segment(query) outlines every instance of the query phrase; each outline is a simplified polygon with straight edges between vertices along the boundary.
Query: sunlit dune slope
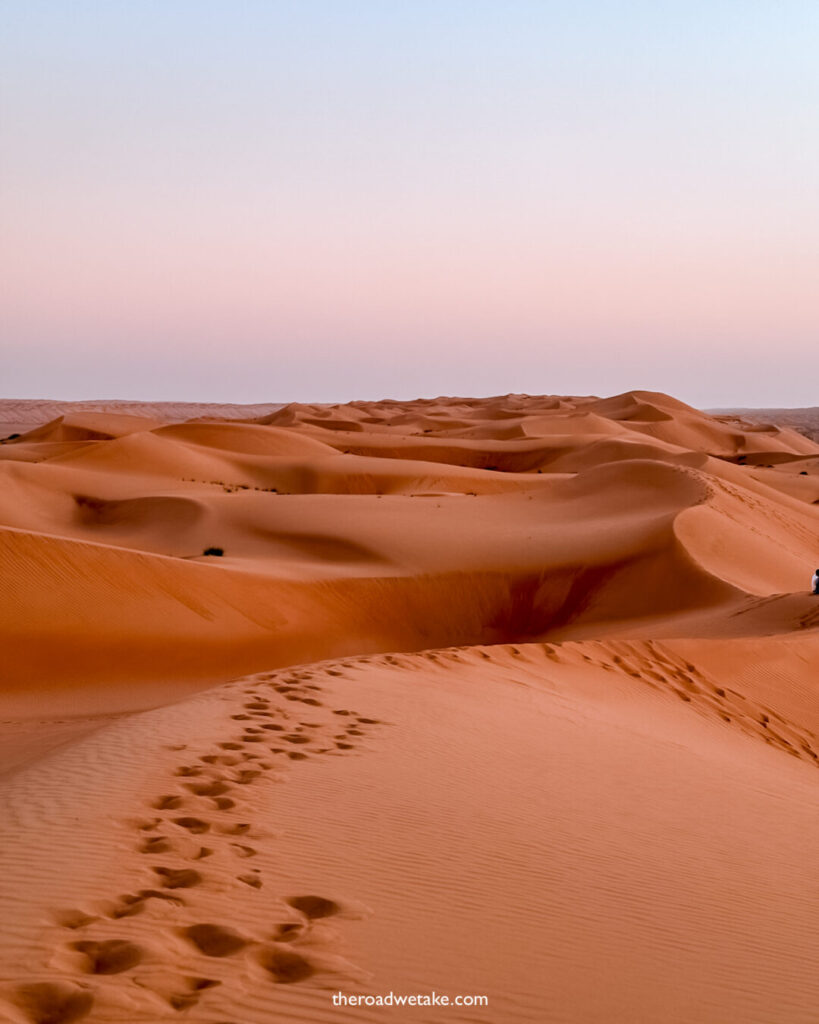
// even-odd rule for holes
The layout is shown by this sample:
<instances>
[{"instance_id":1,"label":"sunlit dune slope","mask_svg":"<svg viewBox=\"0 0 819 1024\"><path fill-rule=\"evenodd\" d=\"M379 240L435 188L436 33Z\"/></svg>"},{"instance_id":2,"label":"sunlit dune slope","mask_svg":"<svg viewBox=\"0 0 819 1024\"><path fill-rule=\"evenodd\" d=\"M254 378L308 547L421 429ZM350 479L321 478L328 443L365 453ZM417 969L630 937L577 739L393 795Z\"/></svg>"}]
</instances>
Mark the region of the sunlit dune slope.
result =
<instances>
[{"instance_id":1,"label":"sunlit dune slope","mask_svg":"<svg viewBox=\"0 0 819 1024\"><path fill-rule=\"evenodd\" d=\"M332 994L481 994L488 1007L394 1011L414 1022L631 1022L795 1024L811 1020L819 994L812 956L819 940L814 891L819 715L805 713L804 694L782 695L716 644L700 659L687 641L603 641L557 644L501 645L336 660L250 676L172 706L120 720L18 772L0 790L0 809L15 838L0 849L0 873L15 883L1 891L0 1010L13 1022L86 1019L104 1024L153 1024L170 1020L268 1022L377 1022L385 1008L333 1006ZM818 654L815 635L778 652L779 670L798 674L804 658Z\"/></svg>"},{"instance_id":2,"label":"sunlit dune slope","mask_svg":"<svg viewBox=\"0 0 819 1024\"><path fill-rule=\"evenodd\" d=\"M160 658L165 679L188 687L274 664L369 650L410 649L617 630L662 628L676 635L671 619L705 613L713 631L741 632L750 620L736 615L753 597L802 590L816 557L815 469L808 470L805 495L793 494L787 460L770 469L737 463L748 451L793 459L819 458L819 447L789 431L742 432L662 395L637 392L606 400L512 396L498 399L363 403L340 407L287 406L258 423L200 422L166 425L124 414L77 413L0 446L0 553L7 597L0 619L1 636L9 651L6 687L49 686L67 679L89 686L108 679L113 659L124 682L150 678ZM771 631L789 631L800 611L772 617Z\"/></svg>"},{"instance_id":3,"label":"sunlit dune slope","mask_svg":"<svg viewBox=\"0 0 819 1024\"><path fill-rule=\"evenodd\" d=\"M819 445L787 429L703 414L666 395L638 391L609 398L509 396L286 406L237 419L179 422L141 410L66 412L0 444L0 641L3 651L0 741L0 1020L12 1024L202 1024L405 1020L414 1024L811 1024L819 1001L815 850L819 804L819 601L808 588L819 559ZM387 994L483 995L489 1005L420 1009L333 1005L332 994Z\"/></svg>"}]
</instances>

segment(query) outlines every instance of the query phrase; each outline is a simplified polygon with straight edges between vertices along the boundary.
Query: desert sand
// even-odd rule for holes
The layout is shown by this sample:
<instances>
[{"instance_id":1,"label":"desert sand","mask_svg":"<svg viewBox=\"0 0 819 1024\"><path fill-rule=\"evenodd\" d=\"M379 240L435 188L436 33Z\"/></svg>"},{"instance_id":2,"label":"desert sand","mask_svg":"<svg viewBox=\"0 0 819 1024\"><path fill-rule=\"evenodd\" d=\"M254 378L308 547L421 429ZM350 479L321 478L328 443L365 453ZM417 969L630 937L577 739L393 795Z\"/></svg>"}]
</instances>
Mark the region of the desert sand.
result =
<instances>
[{"instance_id":1,"label":"desert sand","mask_svg":"<svg viewBox=\"0 0 819 1024\"><path fill-rule=\"evenodd\" d=\"M733 415L709 416L661 393L633 392L609 398L509 396L271 407L272 411L151 408L63 409L52 421L33 423L0 446L2 710L0 729L0 1021L24 1024L195 1022L202 1024L359 1021L626 1024L812 1024L819 1008L819 699L819 601L809 590L819 558L819 444L797 432ZM404 1006L334 1005L333 996L387 996L485 997L488 1005Z\"/></svg>"}]
</instances>

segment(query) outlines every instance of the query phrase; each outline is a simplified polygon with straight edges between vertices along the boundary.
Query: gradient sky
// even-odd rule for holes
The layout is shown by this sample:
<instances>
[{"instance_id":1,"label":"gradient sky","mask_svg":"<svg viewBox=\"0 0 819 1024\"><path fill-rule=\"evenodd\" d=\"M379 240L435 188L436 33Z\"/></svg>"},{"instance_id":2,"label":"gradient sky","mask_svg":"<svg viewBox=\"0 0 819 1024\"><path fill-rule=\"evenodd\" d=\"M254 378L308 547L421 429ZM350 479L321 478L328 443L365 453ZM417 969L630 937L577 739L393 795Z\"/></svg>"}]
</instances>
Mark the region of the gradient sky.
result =
<instances>
[{"instance_id":1,"label":"gradient sky","mask_svg":"<svg viewBox=\"0 0 819 1024\"><path fill-rule=\"evenodd\" d=\"M0 397L111 398L271 401L529 393L610 394L633 388L661 389L699 406L819 405L819 4L814 0L644 0L357 0L0 0Z\"/></svg>"}]
</instances>

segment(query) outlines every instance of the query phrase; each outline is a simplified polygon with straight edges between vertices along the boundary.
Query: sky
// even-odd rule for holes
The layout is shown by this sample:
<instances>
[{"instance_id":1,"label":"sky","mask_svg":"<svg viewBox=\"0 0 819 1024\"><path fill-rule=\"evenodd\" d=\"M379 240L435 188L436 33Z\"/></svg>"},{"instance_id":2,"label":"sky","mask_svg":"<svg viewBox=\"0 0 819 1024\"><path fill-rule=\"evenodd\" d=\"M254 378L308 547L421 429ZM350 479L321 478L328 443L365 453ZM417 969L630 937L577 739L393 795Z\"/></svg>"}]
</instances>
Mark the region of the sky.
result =
<instances>
[{"instance_id":1,"label":"sky","mask_svg":"<svg viewBox=\"0 0 819 1024\"><path fill-rule=\"evenodd\" d=\"M492 394L613 394L634 388L664 391L700 407L819 405L819 5L813 0L412 0L0 0L0 397L161 399L238 402L320 401Z\"/></svg>"}]
</instances>

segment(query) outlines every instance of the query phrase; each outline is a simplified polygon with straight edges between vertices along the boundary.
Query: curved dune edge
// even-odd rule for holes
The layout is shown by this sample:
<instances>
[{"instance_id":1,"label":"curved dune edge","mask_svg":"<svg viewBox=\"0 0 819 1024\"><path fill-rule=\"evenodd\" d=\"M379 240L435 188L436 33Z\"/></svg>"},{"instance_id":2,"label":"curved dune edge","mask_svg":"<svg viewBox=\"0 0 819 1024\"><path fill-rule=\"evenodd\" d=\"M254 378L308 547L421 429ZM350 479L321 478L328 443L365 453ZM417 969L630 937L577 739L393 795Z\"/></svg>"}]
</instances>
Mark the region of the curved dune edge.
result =
<instances>
[{"instance_id":1,"label":"curved dune edge","mask_svg":"<svg viewBox=\"0 0 819 1024\"><path fill-rule=\"evenodd\" d=\"M806 897L813 875L819 721L794 723L750 678L742 681L695 666L672 642L603 641L445 650L324 662L241 679L181 703L121 721L11 776L2 790L2 812L16 839L2 854L4 920L15 922L0 944L7 983L0 985L0 1006L10 1020L33 1020L48 1005L56 1020L86 1006L85 1019L102 1021L222 1020L377 1020L384 1010L333 1007L332 993L436 992L487 995L487 1012L447 1010L454 1020L585 1020L605 1011L610 1020L807 1020L819 993L806 953L819 938L815 909ZM785 673L818 646L811 635L778 662Z\"/></svg>"},{"instance_id":2,"label":"curved dune edge","mask_svg":"<svg viewBox=\"0 0 819 1024\"><path fill-rule=\"evenodd\" d=\"M178 423L99 412L70 414L0 446L0 638L4 651L0 732L0 1022L50 1024L81 1020L128 1024L188 1020L203 1024L382 1020L388 1009L333 1006L332 992L481 994L488 1008L393 1011L410 1021L804 1023L815 1015L817 920L814 892L819 713L812 668L819 653L819 602L805 591L819 552L819 445L793 432L703 414L667 396L636 391L608 399L551 396L286 406L252 421Z\"/></svg>"}]
</instances>

